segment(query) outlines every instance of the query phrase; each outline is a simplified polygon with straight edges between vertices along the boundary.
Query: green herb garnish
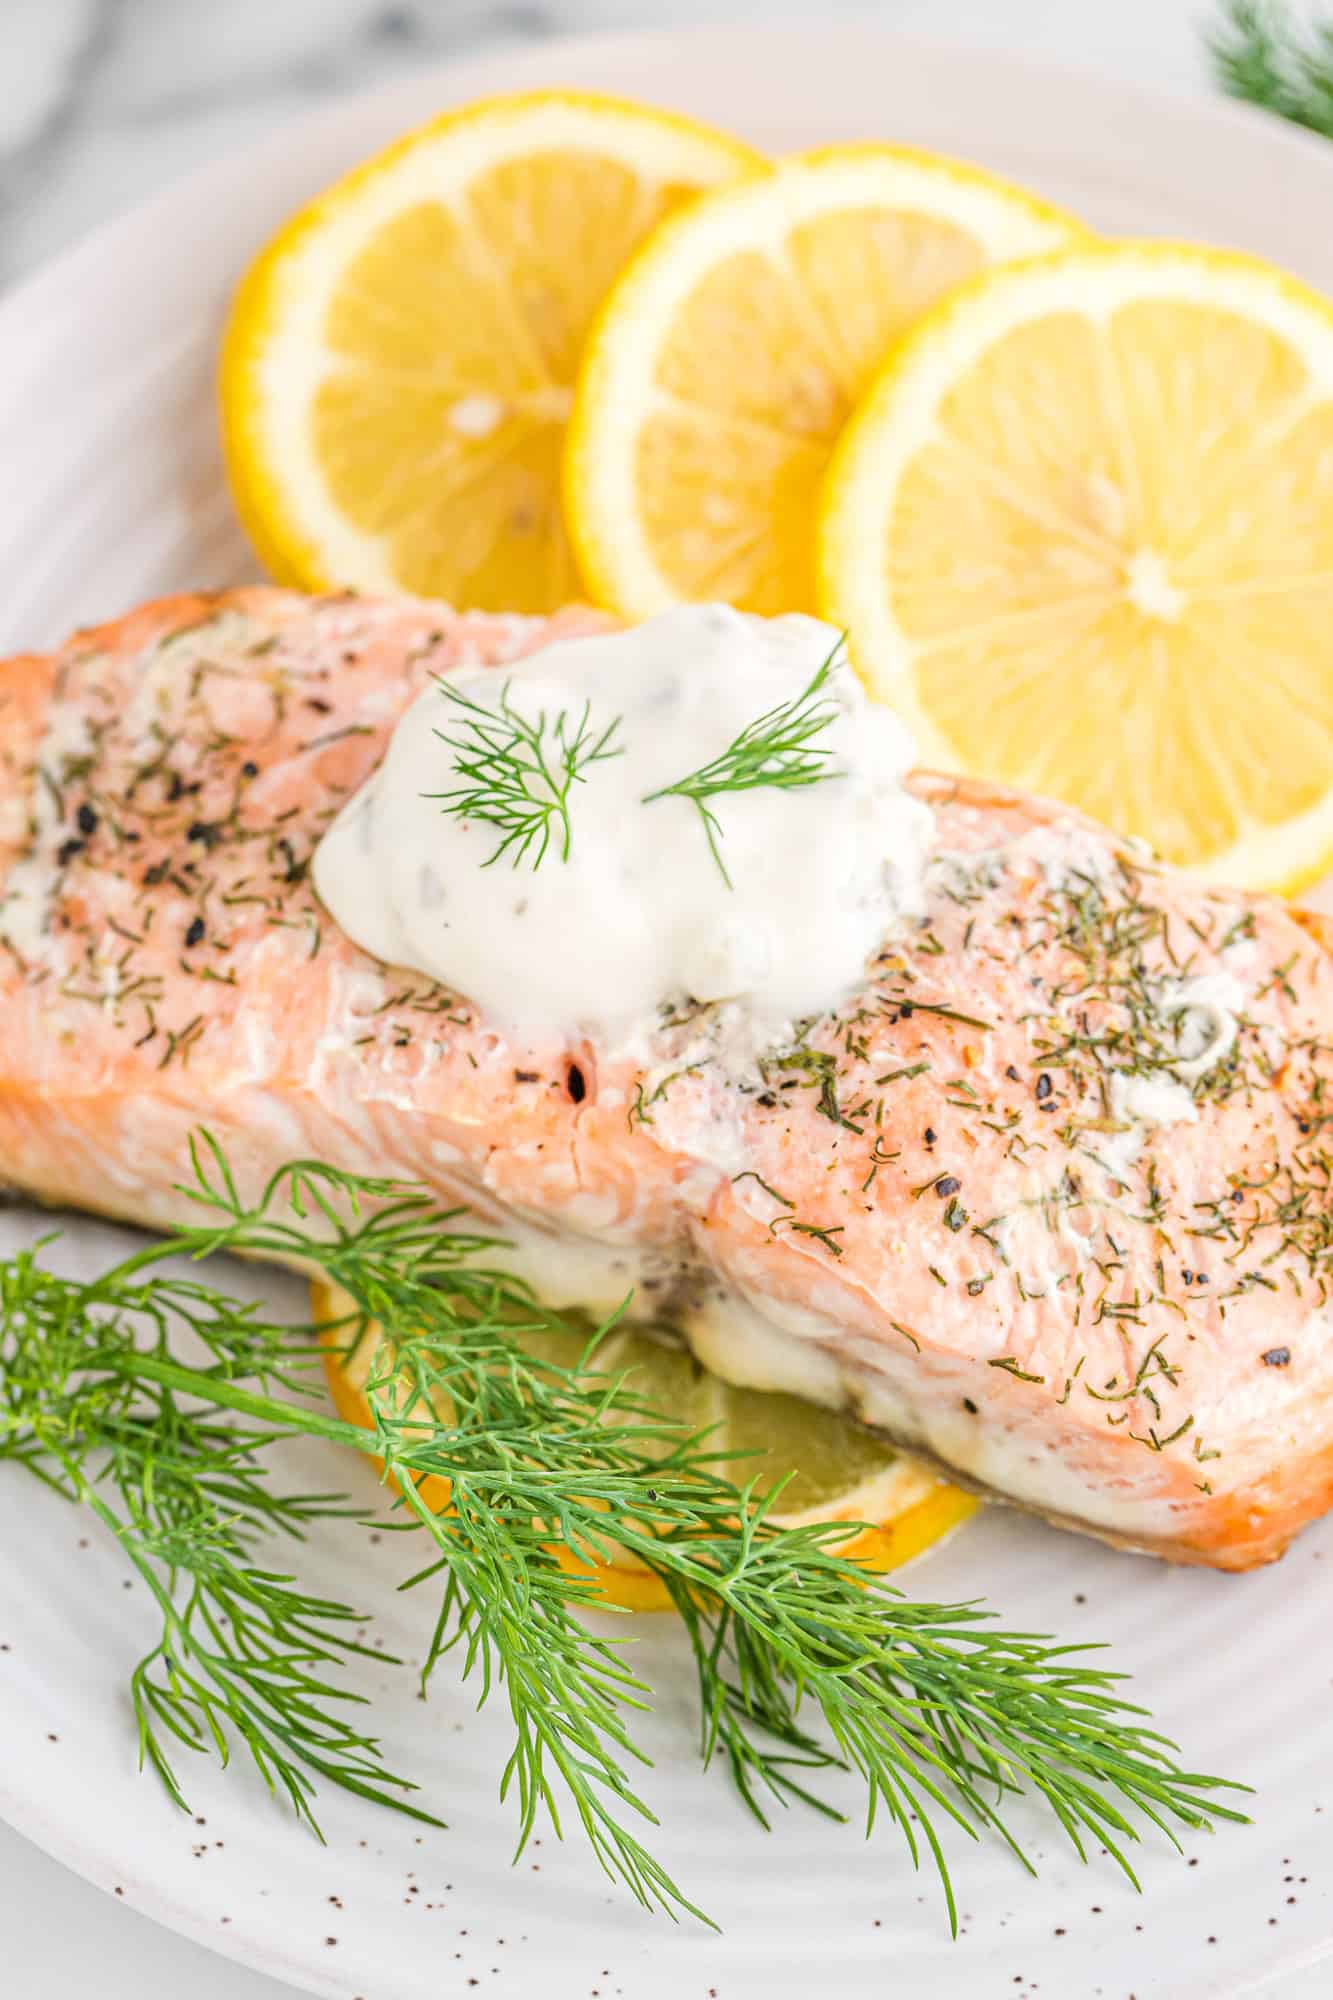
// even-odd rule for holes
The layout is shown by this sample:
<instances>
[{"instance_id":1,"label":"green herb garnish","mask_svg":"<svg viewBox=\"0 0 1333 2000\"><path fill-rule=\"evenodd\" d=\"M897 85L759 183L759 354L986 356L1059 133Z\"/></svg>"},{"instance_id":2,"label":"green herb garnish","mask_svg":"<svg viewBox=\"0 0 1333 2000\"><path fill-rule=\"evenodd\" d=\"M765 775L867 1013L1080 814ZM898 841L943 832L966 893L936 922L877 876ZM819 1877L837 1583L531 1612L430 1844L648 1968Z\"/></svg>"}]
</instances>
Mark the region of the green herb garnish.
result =
<instances>
[{"instance_id":1,"label":"green herb garnish","mask_svg":"<svg viewBox=\"0 0 1333 2000\"><path fill-rule=\"evenodd\" d=\"M770 786L781 789L800 789L844 774L828 766L833 753L828 746L812 747L813 740L830 726L838 714L838 704L823 695L844 644L841 637L801 694L776 706L747 725L720 754L698 770L644 797L643 804L674 795L689 799L697 808L714 861L729 889L733 886L720 849L722 829L708 802L715 797Z\"/></svg>"},{"instance_id":2,"label":"green herb garnish","mask_svg":"<svg viewBox=\"0 0 1333 2000\"><path fill-rule=\"evenodd\" d=\"M1268 110L1317 133L1333 138L1333 15L1304 27L1295 19L1289 7L1270 0L1224 0L1221 25L1210 35L1210 52L1219 82L1230 95Z\"/></svg>"},{"instance_id":3,"label":"green herb garnish","mask_svg":"<svg viewBox=\"0 0 1333 2000\"><path fill-rule=\"evenodd\" d=\"M627 1379L598 1369L596 1333L572 1368L533 1351L530 1336L571 1328L485 1259L491 1244L414 1190L301 1161L279 1171L253 1206L241 1198L220 1148L207 1137L192 1151L198 1220L84 1283L47 1269L43 1245L0 1262L0 1453L97 1515L147 1586L158 1632L130 1682L142 1756L183 1806L179 1751L243 1752L311 1826L319 1779L428 1821L409 1780L386 1769L339 1670L365 1652L353 1607L309 1595L264 1552L273 1534L300 1539L310 1521L354 1512L338 1496L280 1493L265 1474L268 1447L304 1435L380 1458L399 1490L395 1519L424 1544L413 1587L434 1597L423 1682L452 1650L487 1698L507 1701L516 1737L500 1790L517 1798L520 1852L536 1826L572 1808L602 1866L646 1905L701 1914L638 1837L654 1820L631 1773L645 1765L632 1725L650 1695L619 1640L583 1623L595 1586L559 1565L554 1541L595 1560L629 1548L668 1586L697 1665L703 1761L721 1756L758 1820L772 1804L804 1803L838 1816L810 1787L816 1771L850 1767L864 1784L869 1823L881 1807L897 1824L916 1862L922 1841L940 1871L952 1925L957 1916L935 1816L997 1833L1022 1856L1000 1808L1023 1788L1043 1796L1079 1852L1103 1846L1129 1875L1135 1812L1166 1830L1243 1816L1214 1797L1223 1782L1185 1771L1108 1672L1041 1637L996 1629L975 1605L916 1604L836 1553L855 1523L779 1528L756 1493L733 1482L709 1440L645 1406ZM302 1263L344 1287L356 1310L337 1336L350 1350L377 1321L382 1340L367 1388L373 1432L331 1415L318 1392L318 1328L279 1321L216 1284L163 1269L166 1259L220 1251ZM170 1332L183 1322L203 1356L178 1360ZM451 1510L433 1512L425 1481L448 1479Z\"/></svg>"},{"instance_id":4,"label":"green herb garnish","mask_svg":"<svg viewBox=\"0 0 1333 2000\"><path fill-rule=\"evenodd\" d=\"M572 841L570 793L592 764L624 754L621 747L611 747L622 718L616 717L598 736L593 733L588 702L574 721L565 709L549 719L543 710L533 723L510 706L508 681L502 691L498 713L477 703L452 684L439 679L438 690L463 713L456 736L439 729L434 733L453 753L454 771L467 782L428 797L440 801L445 811L461 819L477 819L500 830L504 837L483 865L490 866L511 851L511 866L518 867L530 853L533 871L540 867L554 836L558 841L561 861L569 861Z\"/></svg>"}]
</instances>

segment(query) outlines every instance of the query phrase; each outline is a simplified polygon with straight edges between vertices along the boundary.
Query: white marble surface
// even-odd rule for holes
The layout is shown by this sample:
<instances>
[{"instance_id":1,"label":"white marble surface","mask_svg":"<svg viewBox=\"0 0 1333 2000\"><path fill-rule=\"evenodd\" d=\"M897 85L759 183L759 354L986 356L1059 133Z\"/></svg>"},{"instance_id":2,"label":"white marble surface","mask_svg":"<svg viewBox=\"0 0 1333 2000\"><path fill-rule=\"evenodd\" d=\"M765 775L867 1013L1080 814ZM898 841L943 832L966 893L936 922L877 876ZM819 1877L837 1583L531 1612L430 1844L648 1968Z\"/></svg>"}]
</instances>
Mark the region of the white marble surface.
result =
<instances>
[{"instance_id":1,"label":"white marble surface","mask_svg":"<svg viewBox=\"0 0 1333 2000\"><path fill-rule=\"evenodd\" d=\"M1209 89L1199 30L1211 0L817 0L734 0L720 8L713 0L0 0L0 287L8 285L95 226L206 160L274 129L332 93L361 89L415 66L443 62L462 52L580 32L737 18L861 16L936 41L1006 48L1178 91ZM190 1993L192 2000L279 2000L289 1989L248 1974L152 1926L73 1876L0 1825L0 1991L39 2000L142 2000ZM1283 2000L1301 2000L1327 1987L1299 1982L1283 1987Z\"/></svg>"}]
</instances>

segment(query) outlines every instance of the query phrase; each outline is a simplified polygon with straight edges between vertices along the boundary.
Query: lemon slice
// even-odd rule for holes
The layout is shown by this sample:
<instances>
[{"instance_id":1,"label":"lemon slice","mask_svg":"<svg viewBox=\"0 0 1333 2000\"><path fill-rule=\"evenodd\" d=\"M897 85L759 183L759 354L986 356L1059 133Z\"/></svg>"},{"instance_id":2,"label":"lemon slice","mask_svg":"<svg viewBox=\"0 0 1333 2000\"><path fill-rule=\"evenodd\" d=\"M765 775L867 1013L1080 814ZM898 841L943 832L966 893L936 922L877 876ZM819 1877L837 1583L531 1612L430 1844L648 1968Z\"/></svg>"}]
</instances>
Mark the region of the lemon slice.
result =
<instances>
[{"instance_id":1,"label":"lemon slice","mask_svg":"<svg viewBox=\"0 0 1333 2000\"><path fill-rule=\"evenodd\" d=\"M626 616L644 617L680 600L718 598L764 614L814 609L813 536L816 498L831 446L884 351L941 293L988 265L1055 247L1082 233L1073 220L974 168L889 146L837 147L794 157L708 196L659 228L613 288L589 337L566 450L566 510L584 576L595 598Z\"/></svg>"},{"instance_id":2,"label":"lemon slice","mask_svg":"<svg viewBox=\"0 0 1333 2000\"><path fill-rule=\"evenodd\" d=\"M788 1525L829 1520L870 1522L874 1529L849 1537L844 1552L880 1571L900 1566L957 1526L975 1510L977 1502L889 1444L836 1414L787 1396L731 1387L701 1368L687 1352L642 1329L619 1328L598 1350L597 1367L612 1375L629 1369L629 1386L636 1395L691 1429L714 1428L710 1448L747 1454L735 1461L734 1476L742 1483L754 1480L762 1494L782 1486L774 1519ZM364 1388L376 1365L377 1335L373 1326L349 1354L340 1351L354 1305L339 1288L317 1279L310 1287L315 1320L330 1327L325 1358L331 1393L340 1413L352 1423L374 1427ZM596 1565L598 1585L611 1601L627 1609L669 1609L670 1598L660 1580L624 1550L611 1562ZM575 1366L586 1348L584 1335L546 1331L523 1344L563 1366ZM422 1485L432 1507L448 1506L447 1486L440 1480ZM568 1550L559 1551L566 1568L585 1574L587 1568Z\"/></svg>"},{"instance_id":3,"label":"lemon slice","mask_svg":"<svg viewBox=\"0 0 1333 2000\"><path fill-rule=\"evenodd\" d=\"M591 317L626 258L655 224L697 191L761 164L740 142L664 112L597 96L547 92L492 100L438 119L367 162L296 215L254 263L239 287L224 344L221 386L224 444L238 509L259 552L278 578L309 588L403 589L470 608L547 612L578 593L560 512L557 468L580 350Z\"/></svg>"},{"instance_id":4,"label":"lemon slice","mask_svg":"<svg viewBox=\"0 0 1333 2000\"><path fill-rule=\"evenodd\" d=\"M885 367L844 436L829 475L820 530L820 605L849 630L856 662L874 690L909 715L927 759L1061 797L1179 862L1240 886L1297 889L1333 864L1333 306L1263 263L1230 253L1168 244L1109 244L1084 247L980 278L931 313Z\"/></svg>"}]
</instances>

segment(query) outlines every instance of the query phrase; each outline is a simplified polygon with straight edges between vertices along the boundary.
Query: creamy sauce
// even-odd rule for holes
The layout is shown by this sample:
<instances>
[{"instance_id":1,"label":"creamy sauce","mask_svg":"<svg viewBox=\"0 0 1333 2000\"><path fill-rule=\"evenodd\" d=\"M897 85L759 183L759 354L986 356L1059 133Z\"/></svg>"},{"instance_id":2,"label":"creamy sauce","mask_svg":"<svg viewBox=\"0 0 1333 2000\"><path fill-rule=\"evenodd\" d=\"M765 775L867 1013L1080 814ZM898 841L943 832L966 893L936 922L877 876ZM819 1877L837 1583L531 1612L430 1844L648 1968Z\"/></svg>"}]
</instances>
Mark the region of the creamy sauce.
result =
<instances>
[{"instance_id":1,"label":"creamy sauce","mask_svg":"<svg viewBox=\"0 0 1333 2000\"><path fill-rule=\"evenodd\" d=\"M791 1020L825 1011L852 991L895 920L922 908L922 870L933 817L901 784L913 758L910 738L890 712L869 702L849 665L840 660L815 698L829 718L808 745L819 753L820 782L713 792L705 802L715 821L713 844L696 801L676 794L651 798L719 758L748 727L783 704L797 704L839 641L834 629L804 617L758 620L721 606L685 606L627 631L559 642L507 669L455 671L446 685L482 711L480 726L500 740L512 736L514 718L542 730L547 752L556 754L558 717L569 742L583 721L589 744L605 739L607 754L582 764L538 866L535 847L495 855L505 831L480 814L450 811L440 796L468 785L457 745L476 747L476 716L433 685L402 716L380 768L345 807L315 853L314 884L343 931L375 957L430 974L474 1002L498 1025L527 1038L592 1033L621 1048L682 1002L734 1001L744 1011L750 1043L758 1047ZM525 790L547 804L553 795L532 777Z\"/></svg>"}]
</instances>

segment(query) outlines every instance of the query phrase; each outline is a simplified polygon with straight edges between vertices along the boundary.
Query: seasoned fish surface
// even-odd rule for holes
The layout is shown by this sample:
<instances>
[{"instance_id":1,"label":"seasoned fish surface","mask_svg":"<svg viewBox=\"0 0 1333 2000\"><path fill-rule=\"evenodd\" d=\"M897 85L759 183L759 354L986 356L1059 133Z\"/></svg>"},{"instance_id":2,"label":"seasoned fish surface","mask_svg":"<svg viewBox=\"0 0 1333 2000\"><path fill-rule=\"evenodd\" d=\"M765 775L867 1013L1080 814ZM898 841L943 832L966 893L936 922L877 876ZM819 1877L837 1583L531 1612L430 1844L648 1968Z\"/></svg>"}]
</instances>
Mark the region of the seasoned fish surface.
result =
<instances>
[{"instance_id":1,"label":"seasoned fish surface","mask_svg":"<svg viewBox=\"0 0 1333 2000\"><path fill-rule=\"evenodd\" d=\"M443 986L369 959L339 933L310 888L311 853L334 814L376 766L397 718L434 672L513 658L591 617L539 621L445 614L434 607L252 591L165 601L0 670L0 1134L7 1177L37 1197L161 1225L177 1217L188 1134L203 1123L219 1136L246 1191L294 1154L418 1180L505 1228L550 1294L604 1304L635 1283L638 1309L673 1320L722 1374L844 1406L973 1483L1070 1525L1168 1557L1239 1569L1270 1559L1333 1499L1333 958L1317 922L1279 903L1185 879L1062 809L972 782L922 774L914 783L937 815L926 917L891 935L849 1003L752 1060L738 1058L727 1008L685 1011L634 1061L582 1041L516 1045Z\"/></svg>"}]
</instances>

